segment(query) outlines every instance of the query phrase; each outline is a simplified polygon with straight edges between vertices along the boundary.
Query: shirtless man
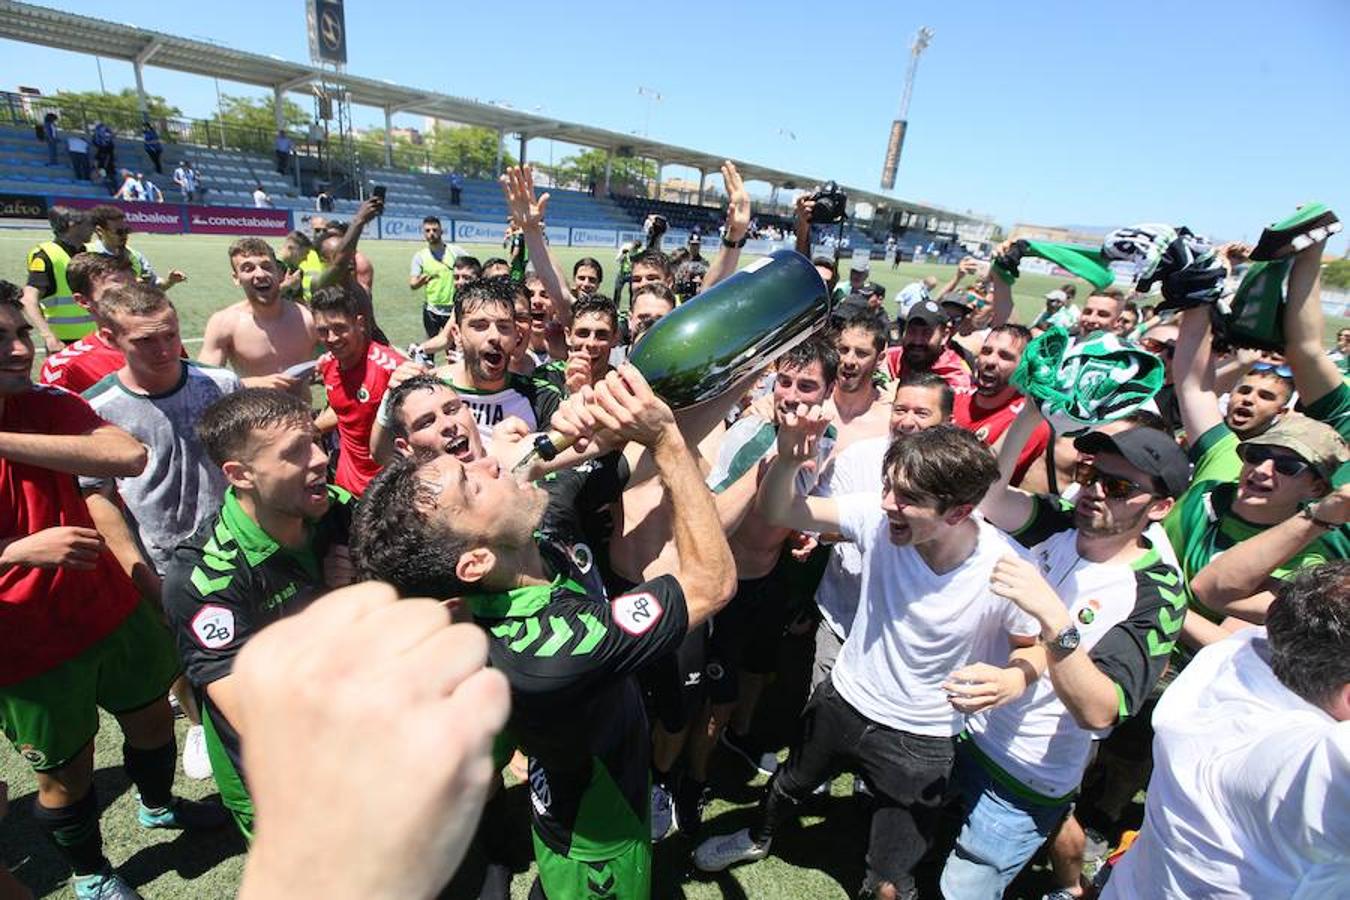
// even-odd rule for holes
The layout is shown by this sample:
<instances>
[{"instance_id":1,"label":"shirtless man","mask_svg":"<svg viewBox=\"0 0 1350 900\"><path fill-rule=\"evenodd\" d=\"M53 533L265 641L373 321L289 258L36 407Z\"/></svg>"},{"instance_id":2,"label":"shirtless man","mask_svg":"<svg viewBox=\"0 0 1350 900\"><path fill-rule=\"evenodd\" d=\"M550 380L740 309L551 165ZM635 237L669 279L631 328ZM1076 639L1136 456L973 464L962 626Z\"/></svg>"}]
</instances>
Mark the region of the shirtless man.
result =
<instances>
[{"instance_id":1,"label":"shirtless man","mask_svg":"<svg viewBox=\"0 0 1350 900\"><path fill-rule=\"evenodd\" d=\"M311 314L307 308L281 296L281 268L270 245L262 239L249 237L236 240L229 249L232 278L244 293L244 299L211 315L207 325L198 361L215 366L229 366L240 376L244 386L283 389L309 400L309 376L294 378L283 373L290 367L315 358L317 341Z\"/></svg>"},{"instance_id":2,"label":"shirtless man","mask_svg":"<svg viewBox=\"0 0 1350 900\"><path fill-rule=\"evenodd\" d=\"M885 434L890 416L889 404L872 380L886 345L886 323L875 314L860 312L844 320L833 341L839 357L838 374L832 395L836 416L834 420L838 435L834 450L836 455L856 441Z\"/></svg>"}]
</instances>

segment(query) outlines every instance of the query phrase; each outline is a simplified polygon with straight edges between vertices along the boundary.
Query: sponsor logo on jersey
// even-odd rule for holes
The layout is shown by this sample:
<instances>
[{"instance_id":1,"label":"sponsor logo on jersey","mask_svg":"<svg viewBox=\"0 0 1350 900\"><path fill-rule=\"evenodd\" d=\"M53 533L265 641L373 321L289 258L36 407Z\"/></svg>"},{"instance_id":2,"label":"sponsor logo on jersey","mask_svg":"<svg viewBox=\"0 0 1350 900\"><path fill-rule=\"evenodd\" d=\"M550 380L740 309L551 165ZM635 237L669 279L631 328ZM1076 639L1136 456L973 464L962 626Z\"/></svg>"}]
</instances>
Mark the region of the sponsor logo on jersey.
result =
<instances>
[{"instance_id":1,"label":"sponsor logo on jersey","mask_svg":"<svg viewBox=\"0 0 1350 900\"><path fill-rule=\"evenodd\" d=\"M356 396L357 401L363 403L368 402L371 397L370 392L364 384L358 389Z\"/></svg>"},{"instance_id":2,"label":"sponsor logo on jersey","mask_svg":"<svg viewBox=\"0 0 1350 900\"><path fill-rule=\"evenodd\" d=\"M213 605L205 605L192 619L190 625L192 631L199 644L208 649L217 649L227 646L234 640L235 632L234 614L229 608Z\"/></svg>"},{"instance_id":3,"label":"sponsor logo on jersey","mask_svg":"<svg viewBox=\"0 0 1350 900\"><path fill-rule=\"evenodd\" d=\"M30 744L24 744L19 749L20 755L31 765L36 768L40 768L46 765L47 758L44 752L34 747Z\"/></svg>"},{"instance_id":4,"label":"sponsor logo on jersey","mask_svg":"<svg viewBox=\"0 0 1350 900\"><path fill-rule=\"evenodd\" d=\"M661 604L653 594L644 592L623 595L614 599L611 604L613 620L622 630L631 635L636 636L644 634L660 621L664 611Z\"/></svg>"},{"instance_id":5,"label":"sponsor logo on jersey","mask_svg":"<svg viewBox=\"0 0 1350 900\"><path fill-rule=\"evenodd\" d=\"M574 564L582 575L586 574L591 570L594 559L593 553L587 544L583 543L578 543L569 547L569 554Z\"/></svg>"},{"instance_id":6,"label":"sponsor logo on jersey","mask_svg":"<svg viewBox=\"0 0 1350 900\"><path fill-rule=\"evenodd\" d=\"M1099 601L1095 599L1089 599L1078 611L1076 617L1080 624L1089 625L1094 621L1097 614L1101 610L1101 605Z\"/></svg>"},{"instance_id":7,"label":"sponsor logo on jersey","mask_svg":"<svg viewBox=\"0 0 1350 900\"><path fill-rule=\"evenodd\" d=\"M551 792L545 771L539 765L531 765L529 772L530 793L531 801L537 814L541 816L546 814L551 803Z\"/></svg>"}]
</instances>

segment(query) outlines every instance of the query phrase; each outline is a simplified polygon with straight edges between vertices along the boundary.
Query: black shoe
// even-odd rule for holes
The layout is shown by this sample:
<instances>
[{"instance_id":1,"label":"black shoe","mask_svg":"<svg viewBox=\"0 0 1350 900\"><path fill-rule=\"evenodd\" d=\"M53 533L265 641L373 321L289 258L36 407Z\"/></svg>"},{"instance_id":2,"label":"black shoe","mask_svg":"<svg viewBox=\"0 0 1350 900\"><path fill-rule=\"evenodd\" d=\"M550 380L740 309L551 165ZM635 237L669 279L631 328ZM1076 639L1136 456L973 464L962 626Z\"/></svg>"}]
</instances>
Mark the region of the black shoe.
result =
<instances>
[{"instance_id":1,"label":"black shoe","mask_svg":"<svg viewBox=\"0 0 1350 900\"><path fill-rule=\"evenodd\" d=\"M674 809L675 827L682 834L691 838L697 837L701 828L703 814L711 798L711 794L706 783L696 781L686 773L674 794Z\"/></svg>"}]
</instances>

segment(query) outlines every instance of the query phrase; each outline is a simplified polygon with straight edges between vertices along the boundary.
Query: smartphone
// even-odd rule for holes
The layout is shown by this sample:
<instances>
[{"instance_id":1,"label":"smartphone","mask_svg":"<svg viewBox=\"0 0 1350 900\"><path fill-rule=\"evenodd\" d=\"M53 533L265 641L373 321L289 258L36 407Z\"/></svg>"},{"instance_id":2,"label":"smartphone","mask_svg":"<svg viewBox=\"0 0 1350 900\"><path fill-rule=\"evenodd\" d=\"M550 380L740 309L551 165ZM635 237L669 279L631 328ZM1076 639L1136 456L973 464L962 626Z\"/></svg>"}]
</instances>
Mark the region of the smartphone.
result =
<instances>
[{"instance_id":1,"label":"smartphone","mask_svg":"<svg viewBox=\"0 0 1350 900\"><path fill-rule=\"evenodd\" d=\"M382 202L385 200L386 194L386 186L382 185L374 185L372 192L372 197L378 199Z\"/></svg>"}]
</instances>

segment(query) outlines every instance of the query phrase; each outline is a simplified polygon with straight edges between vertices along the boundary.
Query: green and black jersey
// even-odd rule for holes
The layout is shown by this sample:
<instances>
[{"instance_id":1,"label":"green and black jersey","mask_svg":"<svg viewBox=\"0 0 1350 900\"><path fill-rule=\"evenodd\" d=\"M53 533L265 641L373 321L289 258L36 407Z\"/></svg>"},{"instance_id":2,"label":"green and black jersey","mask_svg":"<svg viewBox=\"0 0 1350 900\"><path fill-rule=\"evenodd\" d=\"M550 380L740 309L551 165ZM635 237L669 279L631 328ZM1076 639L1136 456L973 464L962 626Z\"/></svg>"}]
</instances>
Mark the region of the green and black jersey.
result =
<instances>
[{"instance_id":1,"label":"green and black jersey","mask_svg":"<svg viewBox=\"0 0 1350 900\"><path fill-rule=\"evenodd\" d=\"M208 752L222 799L248 836L253 812L243 775L239 737L233 726L211 705L206 686L231 674L236 656L249 639L267 625L300 610L325 591L321 563L332 546L347 544L354 499L346 490L329 485L330 511L309 527L306 547L296 550L282 547L242 510L232 489L227 490L221 511L176 548L170 560L164 584L164 606L187 675L197 695L206 732Z\"/></svg>"},{"instance_id":2,"label":"green and black jersey","mask_svg":"<svg viewBox=\"0 0 1350 900\"><path fill-rule=\"evenodd\" d=\"M648 844L650 736L641 693L633 673L678 646L687 631L687 612L681 586L667 575L639 585L620 597L607 598L592 553L582 538L580 522L595 506L616 499L625 479L621 457L616 454L542 482L551 497L537 540L553 583L468 598L476 620L490 634L489 659L510 680L513 703L508 732L529 757L530 798L535 835L549 850L575 860L596 862L616 858L636 846Z\"/></svg>"}]
</instances>

